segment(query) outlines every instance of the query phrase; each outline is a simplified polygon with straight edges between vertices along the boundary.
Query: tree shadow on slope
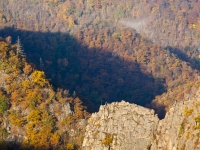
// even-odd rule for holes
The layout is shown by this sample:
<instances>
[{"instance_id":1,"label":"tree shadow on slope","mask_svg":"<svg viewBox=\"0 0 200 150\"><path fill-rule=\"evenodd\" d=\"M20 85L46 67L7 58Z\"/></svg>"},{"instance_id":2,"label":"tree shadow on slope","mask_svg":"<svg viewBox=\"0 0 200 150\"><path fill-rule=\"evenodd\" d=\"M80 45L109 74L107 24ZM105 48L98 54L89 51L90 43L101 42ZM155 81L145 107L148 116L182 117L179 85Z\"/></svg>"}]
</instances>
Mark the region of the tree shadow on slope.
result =
<instances>
[{"instance_id":1,"label":"tree shadow on slope","mask_svg":"<svg viewBox=\"0 0 200 150\"><path fill-rule=\"evenodd\" d=\"M0 36L6 37L8 36L12 36L12 41L14 44L19 36L26 55L27 60L35 66L35 68L40 69L45 71L47 77L55 88L60 88L69 89L71 94L76 94L83 100L83 104L87 106L89 112L93 112L98 111L99 106L102 104L123 100L143 106L150 103L156 95L159 95L166 91L164 85L166 80L158 78L154 78L151 74L145 74L141 72L139 63L127 61L122 58L104 50L95 48L91 49L86 45L80 44L75 38L68 34L62 33L48 33L24 31L20 30L15 30L12 28L7 28L0 31Z\"/></svg>"},{"instance_id":2,"label":"tree shadow on slope","mask_svg":"<svg viewBox=\"0 0 200 150\"><path fill-rule=\"evenodd\" d=\"M27 148L29 147L25 148L22 148L21 144L19 143L8 141L1 141L0 144L0 149L5 150L31 150L31 148Z\"/></svg>"}]
</instances>

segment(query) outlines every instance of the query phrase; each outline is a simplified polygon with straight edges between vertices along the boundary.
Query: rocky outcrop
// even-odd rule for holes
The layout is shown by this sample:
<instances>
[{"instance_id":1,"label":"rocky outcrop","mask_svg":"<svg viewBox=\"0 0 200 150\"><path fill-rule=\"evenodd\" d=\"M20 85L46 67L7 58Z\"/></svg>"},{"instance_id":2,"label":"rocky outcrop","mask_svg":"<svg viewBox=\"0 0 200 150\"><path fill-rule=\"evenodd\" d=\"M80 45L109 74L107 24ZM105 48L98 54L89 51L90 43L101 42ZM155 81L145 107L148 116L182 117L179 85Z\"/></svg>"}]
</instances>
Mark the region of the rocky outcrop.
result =
<instances>
[{"instance_id":1,"label":"rocky outcrop","mask_svg":"<svg viewBox=\"0 0 200 150\"><path fill-rule=\"evenodd\" d=\"M175 102L171 109L167 113L164 119L159 121L155 135L155 138L152 143L152 150L164 150L162 149L171 150L198 150L200 149L200 145L199 138L200 132L199 123L197 119L199 115L200 111L200 95L198 91L197 93L193 98L183 102L179 103Z\"/></svg>"},{"instance_id":2,"label":"rocky outcrop","mask_svg":"<svg viewBox=\"0 0 200 150\"><path fill-rule=\"evenodd\" d=\"M89 119L83 144L83 150L90 150L88 149L97 150L107 150L109 147L115 150L122 149L130 150L130 149L134 150L147 149L151 145L153 138L153 134L159 121L158 117L154 113L154 111L134 104L130 104L124 101L118 103L114 103L103 106L101 106L99 112L92 114L91 118ZM108 135L112 137L111 143L104 144L103 141L105 141Z\"/></svg>"},{"instance_id":3,"label":"rocky outcrop","mask_svg":"<svg viewBox=\"0 0 200 150\"><path fill-rule=\"evenodd\" d=\"M68 103L62 104L55 101L53 101L55 102L49 105L49 110L57 119L59 121L63 119L69 115L70 114L72 114L72 112L70 108L70 104Z\"/></svg>"},{"instance_id":4,"label":"rocky outcrop","mask_svg":"<svg viewBox=\"0 0 200 150\"><path fill-rule=\"evenodd\" d=\"M200 132L200 92L196 92L198 93L193 97L183 102L176 103L175 101L171 108L166 114L165 118L163 120L159 120L157 116L154 113L154 111L137 105L128 103L123 101L118 103L117 102L106 105L100 107L99 113L94 113L89 120L86 129L85 137L82 144L83 150L106 150L110 149L119 150L123 149L132 150L174 150L190 150L188 149L196 150L200 150L200 144L199 140Z\"/></svg>"}]
</instances>

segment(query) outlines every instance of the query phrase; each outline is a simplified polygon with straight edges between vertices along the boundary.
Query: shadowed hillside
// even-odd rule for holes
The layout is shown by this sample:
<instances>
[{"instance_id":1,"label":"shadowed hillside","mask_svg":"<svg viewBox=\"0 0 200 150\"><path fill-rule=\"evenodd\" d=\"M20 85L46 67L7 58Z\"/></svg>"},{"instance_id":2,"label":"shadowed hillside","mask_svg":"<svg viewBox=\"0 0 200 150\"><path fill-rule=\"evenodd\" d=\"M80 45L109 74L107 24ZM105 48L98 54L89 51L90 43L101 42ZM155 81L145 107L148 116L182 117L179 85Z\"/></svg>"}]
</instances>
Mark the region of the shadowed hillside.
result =
<instances>
[{"instance_id":1,"label":"shadowed hillside","mask_svg":"<svg viewBox=\"0 0 200 150\"><path fill-rule=\"evenodd\" d=\"M50 33L32 32L16 30L10 28L0 31L1 35L5 37L9 35L13 36L12 42L15 42L18 36L20 37L22 45L26 54L26 58L38 68L44 70L47 76L55 87L61 87L66 89L70 89L71 93L75 92L83 100L85 105L87 105L90 112L97 111L100 104L104 104L106 102L121 101L122 99L134 103L144 106L152 100L157 95L165 92L165 79L155 78L150 74L146 74L141 71L140 63L128 61L118 56L114 56L112 53L105 49L92 48L88 48L88 46L80 44L77 40L68 34L58 33Z\"/></svg>"}]
</instances>

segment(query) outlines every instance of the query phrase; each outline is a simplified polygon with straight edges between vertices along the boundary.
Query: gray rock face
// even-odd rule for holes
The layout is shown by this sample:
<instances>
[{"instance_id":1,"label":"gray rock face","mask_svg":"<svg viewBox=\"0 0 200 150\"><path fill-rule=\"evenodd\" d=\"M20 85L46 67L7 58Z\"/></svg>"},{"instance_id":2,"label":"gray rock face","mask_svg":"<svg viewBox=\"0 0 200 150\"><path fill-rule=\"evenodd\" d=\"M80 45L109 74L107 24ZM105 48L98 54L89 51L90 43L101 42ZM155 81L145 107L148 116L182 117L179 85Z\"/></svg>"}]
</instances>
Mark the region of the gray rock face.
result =
<instances>
[{"instance_id":1,"label":"gray rock face","mask_svg":"<svg viewBox=\"0 0 200 150\"><path fill-rule=\"evenodd\" d=\"M197 128L198 124L195 120L196 117L199 116L200 110L200 95L198 91L196 95L196 96L188 100L181 103L175 103L166 115L164 119L159 121L158 127L156 132L155 135L155 139L153 140L151 149L154 150L164 150L162 149L171 150L199 150L200 148L199 136L200 134L200 129Z\"/></svg>"},{"instance_id":2,"label":"gray rock face","mask_svg":"<svg viewBox=\"0 0 200 150\"><path fill-rule=\"evenodd\" d=\"M70 110L70 106L69 103L63 104L57 103L59 102L53 101L55 102L50 105L49 106L49 111L53 114L54 114L56 118L60 121L61 120L73 112Z\"/></svg>"},{"instance_id":3,"label":"gray rock face","mask_svg":"<svg viewBox=\"0 0 200 150\"><path fill-rule=\"evenodd\" d=\"M85 137L83 141L82 148L84 150L106 150L110 149L117 150L179 150L200 150L200 143L199 139L200 133L200 94L199 90L194 97L189 99L183 102L175 103L167 113L163 120L159 120L157 116L154 113L154 111L137 105L128 103L123 101L118 103L114 103L103 106L101 106L99 112L92 115L88 122L86 129ZM108 134L113 140L108 140ZM105 145L105 140L110 141ZM197 117L199 117L199 123L198 121Z\"/></svg>"},{"instance_id":4,"label":"gray rock face","mask_svg":"<svg viewBox=\"0 0 200 150\"><path fill-rule=\"evenodd\" d=\"M146 149L150 146L153 139L153 134L159 121L158 117L154 113L154 111L149 109L122 101L123 102L108 104L110 105L101 106L99 112L92 114L91 118L89 119L83 144L83 150L90 150L88 149L97 150L107 150L110 145L110 149L118 150L122 149L123 150L139 150ZM112 142L108 145L104 145L102 142L106 139L106 135L109 135L113 138Z\"/></svg>"}]
</instances>

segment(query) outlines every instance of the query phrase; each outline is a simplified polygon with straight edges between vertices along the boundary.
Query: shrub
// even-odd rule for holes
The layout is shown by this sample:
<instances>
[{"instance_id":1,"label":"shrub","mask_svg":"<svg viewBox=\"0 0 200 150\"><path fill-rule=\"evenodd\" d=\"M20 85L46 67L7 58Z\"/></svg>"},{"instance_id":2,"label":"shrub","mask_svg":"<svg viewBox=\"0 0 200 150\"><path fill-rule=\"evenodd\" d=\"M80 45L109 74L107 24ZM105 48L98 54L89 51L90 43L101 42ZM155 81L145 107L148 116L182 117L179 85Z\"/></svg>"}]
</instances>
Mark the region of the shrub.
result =
<instances>
[{"instance_id":1,"label":"shrub","mask_svg":"<svg viewBox=\"0 0 200 150\"><path fill-rule=\"evenodd\" d=\"M106 134L106 136L104 140L102 141L102 145L106 146L110 146L110 144L111 144L113 140L113 136L109 134Z\"/></svg>"},{"instance_id":2,"label":"shrub","mask_svg":"<svg viewBox=\"0 0 200 150\"><path fill-rule=\"evenodd\" d=\"M69 142L66 146L66 149L69 150L74 150L74 145L70 143Z\"/></svg>"},{"instance_id":3,"label":"shrub","mask_svg":"<svg viewBox=\"0 0 200 150\"><path fill-rule=\"evenodd\" d=\"M16 126L23 126L25 124L25 120L18 112L14 111L12 111L9 116L9 119L12 124Z\"/></svg>"},{"instance_id":4,"label":"shrub","mask_svg":"<svg viewBox=\"0 0 200 150\"><path fill-rule=\"evenodd\" d=\"M7 110L9 109L9 102L8 98L4 97L6 96L0 95L0 114L1 114Z\"/></svg>"}]
</instances>

